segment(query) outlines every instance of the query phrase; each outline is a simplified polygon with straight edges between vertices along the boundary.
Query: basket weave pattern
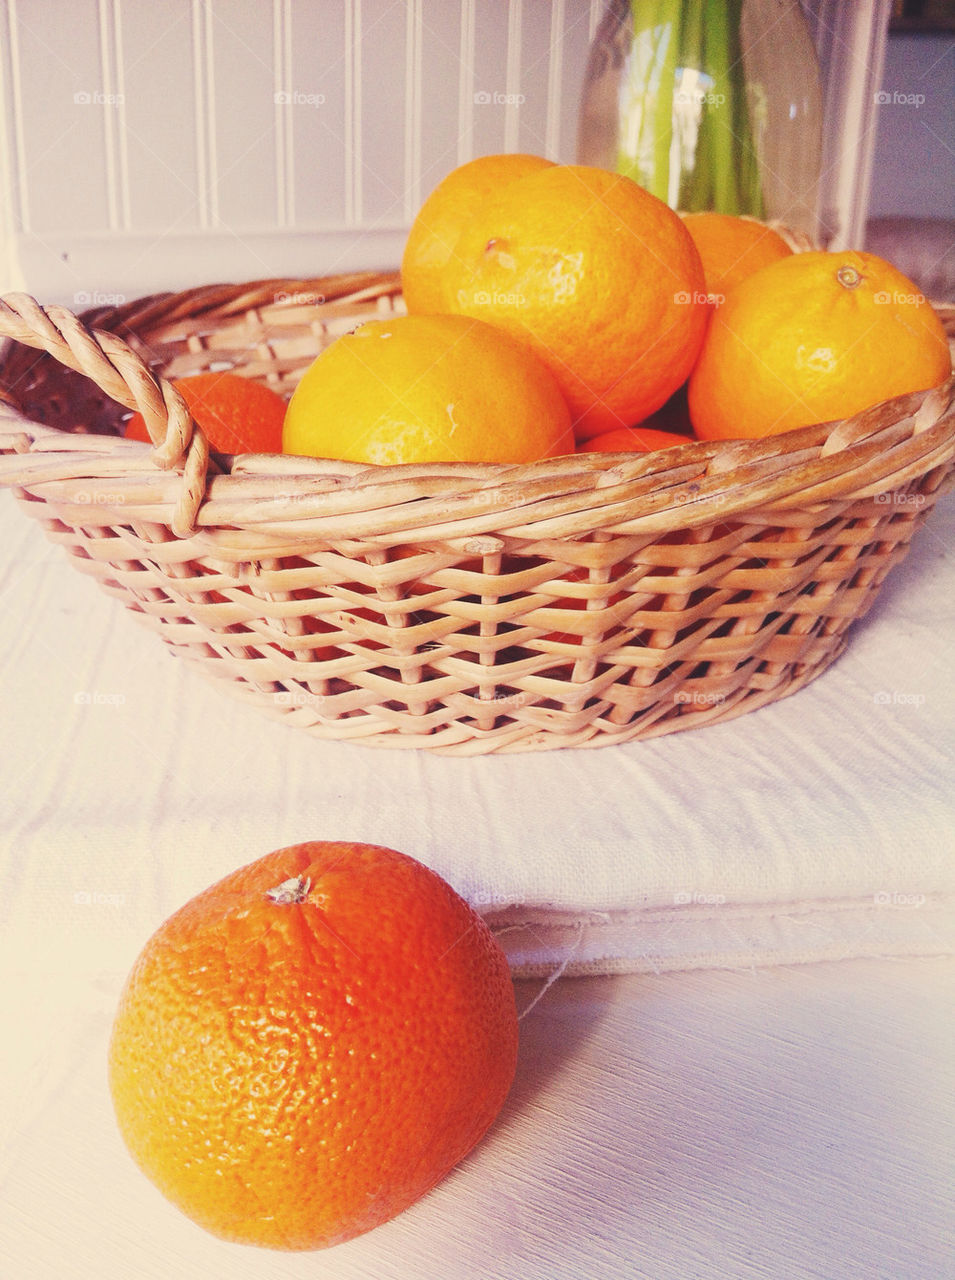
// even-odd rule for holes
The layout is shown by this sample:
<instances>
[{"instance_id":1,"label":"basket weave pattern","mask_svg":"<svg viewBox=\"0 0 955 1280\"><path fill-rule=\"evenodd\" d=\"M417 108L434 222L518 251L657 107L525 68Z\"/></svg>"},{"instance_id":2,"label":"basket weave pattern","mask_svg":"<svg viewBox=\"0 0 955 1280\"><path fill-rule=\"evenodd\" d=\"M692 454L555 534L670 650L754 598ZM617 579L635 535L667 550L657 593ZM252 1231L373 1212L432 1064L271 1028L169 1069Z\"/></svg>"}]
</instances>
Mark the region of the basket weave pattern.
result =
<instances>
[{"instance_id":1,"label":"basket weave pattern","mask_svg":"<svg viewBox=\"0 0 955 1280\"><path fill-rule=\"evenodd\" d=\"M235 694L322 737L459 754L610 744L724 720L791 694L830 665L932 507L955 458L954 383L876 406L855 418L759 441L694 444L651 454L578 455L521 466L446 464L377 468L313 459L213 456L168 379L230 366L287 394L322 346L359 322L401 309L397 275L363 275L198 289L76 316L16 294L0 303L0 332L14 339L0 365L0 479L84 571L131 609L177 653ZM123 417L141 410L158 448L120 438Z\"/></svg>"}]
</instances>

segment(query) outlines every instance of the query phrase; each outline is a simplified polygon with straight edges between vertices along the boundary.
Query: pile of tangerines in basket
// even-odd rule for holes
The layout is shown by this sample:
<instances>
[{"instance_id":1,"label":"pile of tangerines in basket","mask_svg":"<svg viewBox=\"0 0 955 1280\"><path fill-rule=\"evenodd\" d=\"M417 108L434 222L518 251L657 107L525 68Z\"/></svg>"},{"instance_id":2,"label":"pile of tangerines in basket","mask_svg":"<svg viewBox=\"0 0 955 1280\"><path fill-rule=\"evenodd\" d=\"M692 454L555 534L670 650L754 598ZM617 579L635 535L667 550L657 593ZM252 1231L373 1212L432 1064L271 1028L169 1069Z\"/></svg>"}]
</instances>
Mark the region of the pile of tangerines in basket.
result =
<instances>
[{"instance_id":1,"label":"pile of tangerines in basket","mask_svg":"<svg viewBox=\"0 0 955 1280\"><path fill-rule=\"evenodd\" d=\"M534 155L483 156L452 171L425 200L407 240L400 273L408 316L369 322L335 341L308 368L288 405L272 391L222 372L182 379L176 384L213 447L224 453L279 452L381 465L433 462L523 463L573 452L647 450L702 440L753 438L849 417L884 399L937 386L952 372L949 348L941 321L915 285L880 257L857 251L795 253L778 233L759 221L714 213L678 214L626 177L586 166L555 164ZM147 440L144 422L136 415L126 434Z\"/></svg>"}]
</instances>

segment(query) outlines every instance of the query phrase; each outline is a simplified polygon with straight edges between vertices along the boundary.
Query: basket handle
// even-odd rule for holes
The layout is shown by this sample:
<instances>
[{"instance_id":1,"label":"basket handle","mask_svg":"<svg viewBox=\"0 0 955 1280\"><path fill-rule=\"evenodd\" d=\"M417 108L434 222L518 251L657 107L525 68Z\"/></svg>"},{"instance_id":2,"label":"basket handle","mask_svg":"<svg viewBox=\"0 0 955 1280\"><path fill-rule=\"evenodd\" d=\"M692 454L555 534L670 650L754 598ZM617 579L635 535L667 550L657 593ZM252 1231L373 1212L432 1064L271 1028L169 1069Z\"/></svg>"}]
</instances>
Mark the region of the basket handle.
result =
<instances>
[{"instance_id":1,"label":"basket handle","mask_svg":"<svg viewBox=\"0 0 955 1280\"><path fill-rule=\"evenodd\" d=\"M183 481L172 525L179 537L194 531L196 514L203 499L210 460L208 440L194 421L181 394L164 377L153 375L141 358L125 341L111 332L89 328L74 313L61 306L42 307L32 296L20 292L0 295L0 335L44 351L65 366L88 377L115 402L141 413L154 447L148 456L157 467L166 470L182 468Z\"/></svg>"}]
</instances>

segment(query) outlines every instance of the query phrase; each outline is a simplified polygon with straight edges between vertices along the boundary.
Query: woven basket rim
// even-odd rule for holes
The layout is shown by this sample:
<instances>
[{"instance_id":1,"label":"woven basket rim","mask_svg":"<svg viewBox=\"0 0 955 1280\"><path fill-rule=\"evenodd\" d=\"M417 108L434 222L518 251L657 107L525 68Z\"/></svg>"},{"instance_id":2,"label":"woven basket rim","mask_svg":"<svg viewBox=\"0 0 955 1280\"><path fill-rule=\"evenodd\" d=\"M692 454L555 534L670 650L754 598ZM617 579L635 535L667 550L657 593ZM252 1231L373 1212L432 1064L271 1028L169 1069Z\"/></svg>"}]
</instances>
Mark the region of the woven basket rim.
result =
<instances>
[{"instance_id":1,"label":"woven basket rim","mask_svg":"<svg viewBox=\"0 0 955 1280\"><path fill-rule=\"evenodd\" d=\"M300 298L362 302L401 295L399 273L366 271L296 280L286 277L160 293L78 315L20 293L0 296L0 334L46 351L63 364L85 374L118 403L142 413L157 444L75 434L17 417L0 430L0 484L44 483L55 494L79 479L92 486L90 501L104 502L111 489L121 498L117 513L167 522L180 537L219 524L288 536L366 536L393 543L426 530L430 536L476 537L504 531L546 537L583 535L596 524L612 531L662 530L672 525L691 528L752 510L858 498L888 491L935 467L948 467L955 455L955 373L942 386L885 401L851 418L752 440L700 441L650 453L581 453L525 464L432 463L379 466L267 454L213 455L178 392L147 360L142 338L154 325L249 317L296 308ZM950 325L955 306L941 304Z\"/></svg>"}]
</instances>

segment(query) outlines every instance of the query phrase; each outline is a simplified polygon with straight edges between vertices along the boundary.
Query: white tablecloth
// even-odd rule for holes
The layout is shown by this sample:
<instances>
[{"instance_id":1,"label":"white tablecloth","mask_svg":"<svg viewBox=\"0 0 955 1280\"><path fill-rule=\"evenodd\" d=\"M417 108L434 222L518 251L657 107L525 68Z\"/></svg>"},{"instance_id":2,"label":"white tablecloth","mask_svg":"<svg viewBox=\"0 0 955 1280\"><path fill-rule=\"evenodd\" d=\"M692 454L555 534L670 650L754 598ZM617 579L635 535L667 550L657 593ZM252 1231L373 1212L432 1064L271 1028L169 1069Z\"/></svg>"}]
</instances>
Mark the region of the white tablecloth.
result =
<instances>
[{"instance_id":1,"label":"white tablecloth","mask_svg":"<svg viewBox=\"0 0 955 1280\"><path fill-rule=\"evenodd\" d=\"M0 1140L0 1272L6 1280L955 1280L951 1240L951 1169L955 1084L952 1006L955 999L955 961L923 958L908 961L862 960L762 968L748 972L713 970L561 980L523 1019L517 1078L501 1115L481 1145L430 1194L392 1222L340 1247L317 1254L290 1255L222 1243L185 1218L142 1176L122 1146L105 1086L106 1045L121 974L84 982L71 975L0 992L0 1015L17 1033L0 1039ZM518 983L521 1008L534 998L541 983Z\"/></svg>"}]
</instances>

